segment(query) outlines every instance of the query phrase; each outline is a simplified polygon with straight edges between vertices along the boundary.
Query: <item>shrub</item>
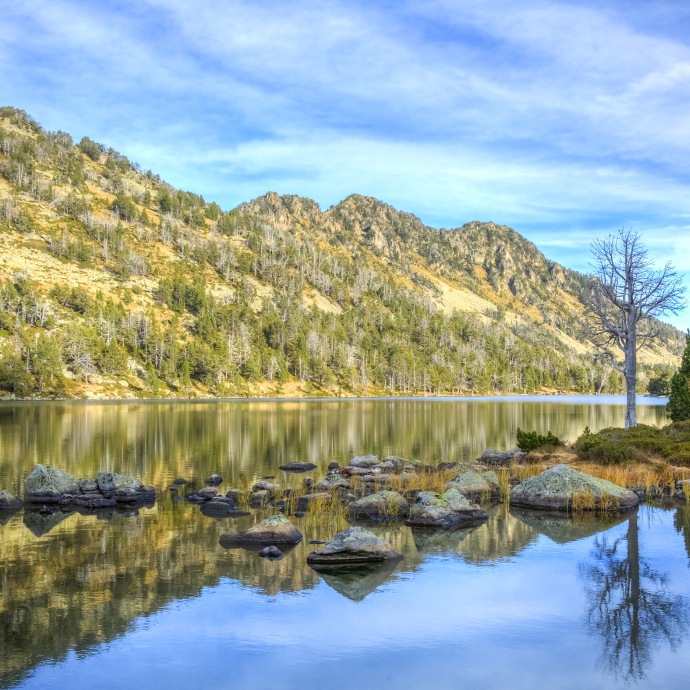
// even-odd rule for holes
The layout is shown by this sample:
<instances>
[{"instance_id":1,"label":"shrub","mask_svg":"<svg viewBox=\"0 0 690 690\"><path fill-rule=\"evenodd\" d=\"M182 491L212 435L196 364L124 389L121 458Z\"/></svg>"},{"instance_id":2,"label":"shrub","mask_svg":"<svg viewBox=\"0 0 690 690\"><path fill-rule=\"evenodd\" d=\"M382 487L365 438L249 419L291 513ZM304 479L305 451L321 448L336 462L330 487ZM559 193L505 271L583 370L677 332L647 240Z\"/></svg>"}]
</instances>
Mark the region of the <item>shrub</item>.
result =
<instances>
[{"instance_id":1,"label":"shrub","mask_svg":"<svg viewBox=\"0 0 690 690\"><path fill-rule=\"evenodd\" d=\"M690 331L682 359L680 370L671 378L671 389L666 410L670 419L675 422L690 419Z\"/></svg>"},{"instance_id":2,"label":"shrub","mask_svg":"<svg viewBox=\"0 0 690 690\"><path fill-rule=\"evenodd\" d=\"M517 433L517 444L521 451L528 452L546 446L556 446L561 445L560 439L548 431L546 436L540 435L535 431L530 432L526 432L518 428Z\"/></svg>"}]
</instances>

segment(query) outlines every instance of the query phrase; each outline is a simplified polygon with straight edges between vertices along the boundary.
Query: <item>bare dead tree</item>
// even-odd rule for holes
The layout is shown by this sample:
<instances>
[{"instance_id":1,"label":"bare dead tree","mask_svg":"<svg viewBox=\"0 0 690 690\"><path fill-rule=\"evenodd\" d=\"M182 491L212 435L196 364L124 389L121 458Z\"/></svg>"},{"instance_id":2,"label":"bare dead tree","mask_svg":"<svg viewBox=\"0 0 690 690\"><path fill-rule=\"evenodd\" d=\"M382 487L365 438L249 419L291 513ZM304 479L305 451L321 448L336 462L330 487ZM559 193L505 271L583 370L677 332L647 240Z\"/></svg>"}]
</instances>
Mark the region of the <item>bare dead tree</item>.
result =
<instances>
[{"instance_id":1,"label":"bare dead tree","mask_svg":"<svg viewBox=\"0 0 690 690\"><path fill-rule=\"evenodd\" d=\"M636 426L636 383L637 351L642 345L658 336L659 330L651 320L667 313L677 313L685 307L683 295L685 289L672 264L668 261L661 270L654 269L654 262L650 259L639 234L622 228L617 234L592 243L593 286L588 305L592 315L590 334L600 353L610 360L611 366L625 376L627 397L626 406L625 429ZM614 345L624 353L624 367L617 366L609 348Z\"/></svg>"}]
</instances>

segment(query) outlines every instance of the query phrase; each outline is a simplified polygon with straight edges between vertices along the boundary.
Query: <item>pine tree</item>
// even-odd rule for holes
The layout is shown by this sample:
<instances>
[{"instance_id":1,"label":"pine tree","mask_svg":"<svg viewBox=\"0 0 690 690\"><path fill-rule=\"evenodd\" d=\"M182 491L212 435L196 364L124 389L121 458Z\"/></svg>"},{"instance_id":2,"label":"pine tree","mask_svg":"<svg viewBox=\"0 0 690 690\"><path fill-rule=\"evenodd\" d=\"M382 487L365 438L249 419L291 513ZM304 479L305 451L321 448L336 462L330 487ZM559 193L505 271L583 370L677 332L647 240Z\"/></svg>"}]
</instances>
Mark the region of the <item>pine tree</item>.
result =
<instances>
[{"instance_id":1,"label":"pine tree","mask_svg":"<svg viewBox=\"0 0 690 690\"><path fill-rule=\"evenodd\" d=\"M188 360L185 358L182 364L181 372L179 380L180 386L184 388L185 392L185 395L188 395L189 388L191 387L191 383L190 368Z\"/></svg>"},{"instance_id":2,"label":"pine tree","mask_svg":"<svg viewBox=\"0 0 690 690\"><path fill-rule=\"evenodd\" d=\"M674 422L683 420L690 419L690 331L689 329L680 369L673 377L671 381L671 391L666 409L669 418Z\"/></svg>"}]
</instances>

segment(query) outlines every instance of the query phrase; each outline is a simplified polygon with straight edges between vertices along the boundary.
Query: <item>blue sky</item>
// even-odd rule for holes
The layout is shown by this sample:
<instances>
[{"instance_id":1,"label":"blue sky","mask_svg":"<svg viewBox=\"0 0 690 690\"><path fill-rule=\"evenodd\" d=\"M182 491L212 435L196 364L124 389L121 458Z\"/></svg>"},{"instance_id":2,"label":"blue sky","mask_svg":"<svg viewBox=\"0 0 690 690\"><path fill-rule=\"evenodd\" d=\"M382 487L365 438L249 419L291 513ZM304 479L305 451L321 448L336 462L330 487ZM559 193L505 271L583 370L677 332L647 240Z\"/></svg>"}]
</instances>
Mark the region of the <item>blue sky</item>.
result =
<instances>
[{"instance_id":1,"label":"blue sky","mask_svg":"<svg viewBox=\"0 0 690 690\"><path fill-rule=\"evenodd\" d=\"M199 193L227 209L269 191L312 197L325 209L353 192L372 196L417 215L432 227L455 227L471 220L492 220L515 228L551 258L577 270L587 270L590 240L625 226L642 232L655 259L672 259L681 271L690 271L690 2L677 0L573 1L482 0L406 2L272 2L145 0L105 3L57 0L2 0L3 29L0 34L0 102L27 110L47 128L69 131L77 140L85 135L112 146L178 187ZM690 310L670 320L683 328L690 326Z\"/></svg>"}]
</instances>

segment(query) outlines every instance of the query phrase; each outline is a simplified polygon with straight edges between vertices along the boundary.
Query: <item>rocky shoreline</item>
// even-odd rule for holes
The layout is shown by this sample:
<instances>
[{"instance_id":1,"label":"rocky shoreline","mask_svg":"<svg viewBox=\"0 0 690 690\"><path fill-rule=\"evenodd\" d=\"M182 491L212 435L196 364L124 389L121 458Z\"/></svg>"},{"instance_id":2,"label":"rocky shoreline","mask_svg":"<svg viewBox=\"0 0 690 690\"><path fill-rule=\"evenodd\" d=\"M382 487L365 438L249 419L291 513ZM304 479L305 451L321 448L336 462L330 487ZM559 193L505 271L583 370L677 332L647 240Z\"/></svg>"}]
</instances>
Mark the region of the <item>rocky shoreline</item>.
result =
<instances>
[{"instance_id":1,"label":"rocky shoreline","mask_svg":"<svg viewBox=\"0 0 690 690\"><path fill-rule=\"evenodd\" d=\"M520 478L513 471L526 456L517 449L510 451L487 450L473 463L445 462L433 467L392 455L382 460L373 455L356 456L345 467L333 462L323 479L303 478L300 489L284 488L271 477L256 482L248 492L233 488L218 496L223 479L216 473L205 480L206 486L172 498L197 505L208 518L234 518L251 514L247 510L273 507L281 511L245 531L223 533L219 542L225 548L248 548L269 559L280 558L304 537L288 517L302 517L312 511L339 510L353 526L339 533L306 558L310 566L320 568L370 566L403 556L362 526L377 520L402 520L407 526L440 532L483 523L488 517L485 507L495 502L507 502L523 511L554 511L569 515L582 511L620 513L634 510L642 499L668 497L686 499L690 479L651 491L635 487L625 488L562 464L553 466L532 476ZM142 506L152 507L157 499L155 488L132 477L110 472L98 472L95 478L81 478L41 463L25 478L23 500L0 490L0 524L5 524L13 514L24 508L27 527L39 537L72 512L107 517L115 512L134 516ZM286 472L305 473L317 469L314 464L293 462L279 468ZM187 481L179 477L168 491L176 495Z\"/></svg>"}]
</instances>

